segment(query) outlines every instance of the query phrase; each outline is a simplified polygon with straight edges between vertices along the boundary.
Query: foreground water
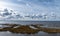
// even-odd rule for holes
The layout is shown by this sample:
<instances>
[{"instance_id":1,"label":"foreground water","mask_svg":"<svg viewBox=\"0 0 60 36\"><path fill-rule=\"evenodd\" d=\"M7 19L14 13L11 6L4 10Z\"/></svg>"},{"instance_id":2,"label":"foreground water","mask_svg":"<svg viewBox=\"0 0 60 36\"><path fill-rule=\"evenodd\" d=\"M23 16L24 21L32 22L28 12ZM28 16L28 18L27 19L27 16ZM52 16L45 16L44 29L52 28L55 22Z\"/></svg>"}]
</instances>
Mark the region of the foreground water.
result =
<instances>
[{"instance_id":1,"label":"foreground water","mask_svg":"<svg viewBox=\"0 0 60 36\"><path fill-rule=\"evenodd\" d=\"M28 24L26 25L33 24L42 24L49 27L56 27L54 26L59 27L60 27L60 21L16 21L18 22L14 21L13 22L11 21L1 21L0 24L5 23L16 23L25 25ZM39 33L33 34L23 34L17 33L19 34L15 33L13 33L6 31L8 32L0 32L0 36L60 36L60 33L48 33L40 31Z\"/></svg>"},{"instance_id":2,"label":"foreground water","mask_svg":"<svg viewBox=\"0 0 60 36\"><path fill-rule=\"evenodd\" d=\"M49 33L51 34L43 32L42 31L36 34L21 34L11 33L7 31L8 32L0 32L0 36L60 36L60 33Z\"/></svg>"}]
</instances>

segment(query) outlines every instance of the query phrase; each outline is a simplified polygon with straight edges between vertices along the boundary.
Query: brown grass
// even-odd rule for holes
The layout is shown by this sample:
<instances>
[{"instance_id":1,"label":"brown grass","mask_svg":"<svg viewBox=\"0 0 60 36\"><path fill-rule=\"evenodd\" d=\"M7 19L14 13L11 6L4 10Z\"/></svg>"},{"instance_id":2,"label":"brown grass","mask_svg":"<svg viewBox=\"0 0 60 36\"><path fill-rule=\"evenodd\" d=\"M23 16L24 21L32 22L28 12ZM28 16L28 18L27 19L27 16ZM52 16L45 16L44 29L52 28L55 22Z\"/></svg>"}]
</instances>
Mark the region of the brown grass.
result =
<instances>
[{"instance_id":1,"label":"brown grass","mask_svg":"<svg viewBox=\"0 0 60 36\"><path fill-rule=\"evenodd\" d=\"M49 33L60 33L60 29L49 28L45 28L39 27L36 25L31 25L37 28L39 29L33 29L28 26L30 25L19 25L13 24L15 25L5 24L8 26L12 26L10 27L5 27L1 29L0 30L1 31L9 31L13 33L17 33L26 34L34 34L40 32L38 31L43 31ZM12 27L16 27L14 26L20 26L16 28L14 28Z\"/></svg>"}]
</instances>

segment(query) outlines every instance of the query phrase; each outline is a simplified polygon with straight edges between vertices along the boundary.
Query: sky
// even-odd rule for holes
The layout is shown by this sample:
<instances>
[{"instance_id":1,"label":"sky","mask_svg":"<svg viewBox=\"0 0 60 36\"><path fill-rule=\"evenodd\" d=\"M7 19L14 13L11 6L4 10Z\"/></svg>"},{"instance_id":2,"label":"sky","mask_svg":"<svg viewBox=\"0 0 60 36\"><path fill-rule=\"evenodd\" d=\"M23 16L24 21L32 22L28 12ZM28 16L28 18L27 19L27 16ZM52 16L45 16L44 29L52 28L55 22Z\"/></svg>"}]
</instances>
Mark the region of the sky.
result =
<instances>
[{"instance_id":1,"label":"sky","mask_svg":"<svg viewBox=\"0 0 60 36\"><path fill-rule=\"evenodd\" d=\"M0 9L5 9L6 8L11 9L18 12L15 13L24 13L21 15L26 14L32 14L30 15L35 14L40 14L45 15L43 14L50 15L54 13L55 14L57 19L59 20L60 16L59 18L60 14L60 0L0 0Z\"/></svg>"}]
</instances>

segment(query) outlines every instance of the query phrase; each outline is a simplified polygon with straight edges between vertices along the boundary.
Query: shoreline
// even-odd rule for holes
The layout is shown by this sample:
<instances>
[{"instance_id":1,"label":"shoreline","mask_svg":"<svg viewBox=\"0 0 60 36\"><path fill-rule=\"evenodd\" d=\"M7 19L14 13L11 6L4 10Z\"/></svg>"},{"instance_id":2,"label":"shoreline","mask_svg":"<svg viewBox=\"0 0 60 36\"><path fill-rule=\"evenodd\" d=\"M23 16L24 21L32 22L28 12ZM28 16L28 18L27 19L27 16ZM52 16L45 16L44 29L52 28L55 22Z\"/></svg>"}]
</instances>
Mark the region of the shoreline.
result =
<instances>
[{"instance_id":1,"label":"shoreline","mask_svg":"<svg viewBox=\"0 0 60 36\"><path fill-rule=\"evenodd\" d=\"M49 33L60 33L60 29L51 28L47 28L41 27L39 27L44 25L40 24L37 24L33 25L35 24L28 25L24 25L12 24L1 24L9 27L5 27L1 28L0 26L0 32L3 31L8 31L14 33L16 33L27 34L25 33L30 34L34 34L39 32L40 31L46 32ZM31 27L30 28L30 26L31 26Z\"/></svg>"}]
</instances>

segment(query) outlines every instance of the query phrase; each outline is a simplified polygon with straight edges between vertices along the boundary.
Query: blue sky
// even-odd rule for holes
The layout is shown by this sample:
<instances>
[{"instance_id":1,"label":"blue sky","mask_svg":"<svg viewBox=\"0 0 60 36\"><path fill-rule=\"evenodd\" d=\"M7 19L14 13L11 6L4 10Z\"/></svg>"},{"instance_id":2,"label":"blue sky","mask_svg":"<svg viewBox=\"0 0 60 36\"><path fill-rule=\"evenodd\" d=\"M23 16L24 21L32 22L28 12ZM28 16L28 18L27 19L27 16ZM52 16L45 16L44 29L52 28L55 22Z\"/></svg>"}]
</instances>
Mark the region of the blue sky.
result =
<instances>
[{"instance_id":1,"label":"blue sky","mask_svg":"<svg viewBox=\"0 0 60 36\"><path fill-rule=\"evenodd\" d=\"M40 14L38 13L42 14L40 13L49 15L50 13L54 13L58 16L60 16L60 0L0 0L0 8L7 8L12 9L19 12L16 13L22 13L27 14L25 13L30 14Z\"/></svg>"},{"instance_id":2,"label":"blue sky","mask_svg":"<svg viewBox=\"0 0 60 36\"><path fill-rule=\"evenodd\" d=\"M59 10L60 8L59 9L60 5L60 1L59 3L60 0L0 0L1 3L0 4L2 4L2 5L12 9L14 9L22 12L30 12L28 13L37 11L38 13L41 12L45 12L43 11L48 12L52 12L50 11L55 12L60 12ZM21 10L19 10L19 9L20 9ZM31 11L29 11L29 10L30 10Z\"/></svg>"}]
</instances>

